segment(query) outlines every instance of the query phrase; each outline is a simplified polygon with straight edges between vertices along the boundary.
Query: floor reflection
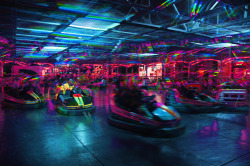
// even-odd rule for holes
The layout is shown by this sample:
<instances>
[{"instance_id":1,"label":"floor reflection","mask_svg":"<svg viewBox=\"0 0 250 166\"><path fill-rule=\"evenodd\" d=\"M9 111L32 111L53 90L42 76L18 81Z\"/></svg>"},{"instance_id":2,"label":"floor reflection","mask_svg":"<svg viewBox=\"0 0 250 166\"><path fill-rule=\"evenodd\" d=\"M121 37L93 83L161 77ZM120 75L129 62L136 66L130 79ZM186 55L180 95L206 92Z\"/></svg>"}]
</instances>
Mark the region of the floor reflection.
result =
<instances>
[{"instance_id":1,"label":"floor reflection","mask_svg":"<svg viewBox=\"0 0 250 166\"><path fill-rule=\"evenodd\" d=\"M92 114L86 113L82 116L66 116L57 114L53 94L49 94L47 98L47 107L35 110L12 110L8 108L0 108L0 163L9 162L9 165L18 165L19 162L23 165L31 165L31 159L35 164L50 165L55 162L58 165L67 165L70 163L74 165L86 165L90 160L95 161L93 165L122 165L132 165L135 160L137 165L150 165L154 164L177 165L222 165L229 162L233 159L237 159L250 151L250 112L247 114L233 113L195 114L182 114L183 120L187 127L187 132L183 136L171 139L167 138L161 139L144 137L127 131L111 127L107 123L107 117L110 112L110 97L113 93L113 88L109 87L106 89L89 89L90 92L94 99L94 104L97 110ZM165 99L165 92L161 90L149 90L149 95L156 95L156 101L164 103Z\"/></svg>"}]
</instances>

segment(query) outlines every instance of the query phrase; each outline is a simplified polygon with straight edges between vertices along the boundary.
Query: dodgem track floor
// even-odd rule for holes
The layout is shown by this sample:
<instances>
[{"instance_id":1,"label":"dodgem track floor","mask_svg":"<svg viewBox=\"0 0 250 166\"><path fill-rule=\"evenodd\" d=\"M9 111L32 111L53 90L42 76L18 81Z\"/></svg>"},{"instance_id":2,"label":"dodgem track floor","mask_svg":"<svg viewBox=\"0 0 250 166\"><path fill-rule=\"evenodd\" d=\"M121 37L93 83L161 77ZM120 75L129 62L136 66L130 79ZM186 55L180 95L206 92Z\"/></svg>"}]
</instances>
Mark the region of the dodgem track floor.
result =
<instances>
[{"instance_id":1,"label":"dodgem track floor","mask_svg":"<svg viewBox=\"0 0 250 166\"><path fill-rule=\"evenodd\" d=\"M47 107L35 110L16 110L5 108L1 108L0 113L0 165L71 165L94 166L104 165L111 166L126 166L134 165L153 166L157 165L192 166L226 165L230 166L239 165L241 166L248 165L250 161L250 113L242 114L225 113L203 114L182 114L183 120L186 126L186 133L181 136L173 138L160 138L148 137L113 127L108 125L107 118L110 111L109 96L113 93L111 88L101 90L91 90L91 94L94 98L94 104L97 110L92 114L88 114L81 116L67 116L61 115L56 112L53 102L49 98ZM164 92L149 91L156 95L156 99L160 102L164 101Z\"/></svg>"}]
</instances>

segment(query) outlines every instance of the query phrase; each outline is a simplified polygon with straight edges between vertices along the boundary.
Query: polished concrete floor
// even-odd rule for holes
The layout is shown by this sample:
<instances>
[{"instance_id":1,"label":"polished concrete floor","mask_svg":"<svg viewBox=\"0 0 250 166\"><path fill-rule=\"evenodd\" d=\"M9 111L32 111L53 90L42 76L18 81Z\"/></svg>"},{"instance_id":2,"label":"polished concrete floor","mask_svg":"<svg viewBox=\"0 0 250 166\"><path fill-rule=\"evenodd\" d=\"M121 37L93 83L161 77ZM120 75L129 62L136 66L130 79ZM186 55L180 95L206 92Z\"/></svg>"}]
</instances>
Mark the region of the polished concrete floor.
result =
<instances>
[{"instance_id":1,"label":"polished concrete floor","mask_svg":"<svg viewBox=\"0 0 250 166\"><path fill-rule=\"evenodd\" d=\"M107 116L110 110L109 101L109 95L113 92L109 89L105 90L93 90L91 92L94 97L94 103L97 109L95 113L91 115L79 116L64 116L56 113L53 103L49 99L47 108L36 110L14 110L1 108L0 113L0 165L3 166L19 165L17 166L40 165L51 166L49 165L96 166L102 165L111 166L182 166L206 166L210 165L245 166L250 165L250 113L242 114L227 114L223 113L209 114L183 114L183 120L187 127L186 134L176 138L158 138L146 137L133 133L112 127L107 124ZM157 92L157 100L161 101L163 96L162 92Z\"/></svg>"}]
</instances>

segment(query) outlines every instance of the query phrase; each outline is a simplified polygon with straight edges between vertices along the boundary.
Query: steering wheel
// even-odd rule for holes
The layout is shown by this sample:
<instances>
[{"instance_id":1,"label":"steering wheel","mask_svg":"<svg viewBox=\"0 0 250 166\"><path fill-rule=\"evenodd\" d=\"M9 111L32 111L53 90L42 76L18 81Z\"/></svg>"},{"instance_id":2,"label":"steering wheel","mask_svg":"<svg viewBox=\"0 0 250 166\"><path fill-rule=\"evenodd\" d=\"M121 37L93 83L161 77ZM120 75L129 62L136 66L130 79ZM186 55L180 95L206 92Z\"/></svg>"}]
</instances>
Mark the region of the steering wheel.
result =
<instances>
[{"instance_id":1,"label":"steering wheel","mask_svg":"<svg viewBox=\"0 0 250 166\"><path fill-rule=\"evenodd\" d=\"M77 88L73 88L72 90L74 94L80 94L81 93L79 89Z\"/></svg>"}]
</instances>

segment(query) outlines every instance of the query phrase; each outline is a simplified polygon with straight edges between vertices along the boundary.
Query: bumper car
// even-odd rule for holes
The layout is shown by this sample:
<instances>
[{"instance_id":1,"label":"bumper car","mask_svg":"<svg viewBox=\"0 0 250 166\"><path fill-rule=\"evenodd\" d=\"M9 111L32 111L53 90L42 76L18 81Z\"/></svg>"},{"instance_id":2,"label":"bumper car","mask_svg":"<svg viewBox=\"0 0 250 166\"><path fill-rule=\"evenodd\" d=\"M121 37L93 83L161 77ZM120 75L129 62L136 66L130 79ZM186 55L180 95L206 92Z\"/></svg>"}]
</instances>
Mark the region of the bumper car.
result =
<instances>
[{"instance_id":1,"label":"bumper car","mask_svg":"<svg viewBox=\"0 0 250 166\"><path fill-rule=\"evenodd\" d=\"M247 96L247 91L242 89L220 89L215 99L203 93L200 93L200 86L195 85L191 85L187 87L189 89L181 90L181 92L186 92L186 94L180 94L180 92L176 89L171 90L167 92L166 99L166 105L172 106L178 110L179 112L196 113L206 113L227 112L246 112L248 111Z\"/></svg>"},{"instance_id":2,"label":"bumper car","mask_svg":"<svg viewBox=\"0 0 250 166\"><path fill-rule=\"evenodd\" d=\"M97 80L97 82L92 82L87 85L87 88L100 88L98 89L106 88L107 87L107 83L106 80L102 79L103 80Z\"/></svg>"},{"instance_id":3,"label":"bumper car","mask_svg":"<svg viewBox=\"0 0 250 166\"><path fill-rule=\"evenodd\" d=\"M233 112L246 112L246 114L249 110L248 101L248 93L246 89L220 89L216 98L217 101L223 106L223 110L225 110Z\"/></svg>"},{"instance_id":4,"label":"bumper car","mask_svg":"<svg viewBox=\"0 0 250 166\"><path fill-rule=\"evenodd\" d=\"M108 118L108 123L112 126L123 129L149 136L158 137L175 137L184 134L185 130L185 126L181 124L181 118L178 112L173 109L173 108L165 106L164 104L158 103L154 100L154 96L143 96L141 106L133 106L131 107L126 104L122 103L122 101L126 101L126 97L122 97L118 95L112 95L111 98L111 113ZM141 109L147 110L147 113ZM135 99L131 98L131 102Z\"/></svg>"},{"instance_id":5,"label":"bumper car","mask_svg":"<svg viewBox=\"0 0 250 166\"><path fill-rule=\"evenodd\" d=\"M41 108L47 105L47 104L44 99L44 98L41 94L35 93L36 92L24 88L24 90L20 91L17 90L19 89L15 89L11 87L4 87L4 91L3 96L2 106L10 108L25 109L34 109Z\"/></svg>"},{"instance_id":6,"label":"bumper car","mask_svg":"<svg viewBox=\"0 0 250 166\"><path fill-rule=\"evenodd\" d=\"M166 96L166 100L165 104L169 106L172 106L180 112L195 113L207 113L218 112L222 107L223 106L216 101L216 100L209 96L203 93L200 94L196 96L192 95L193 91L189 92L188 91L189 95L181 95L177 89L173 89L168 91Z\"/></svg>"},{"instance_id":7,"label":"bumper car","mask_svg":"<svg viewBox=\"0 0 250 166\"><path fill-rule=\"evenodd\" d=\"M64 94L63 91L59 91L57 96L56 99L56 109L58 113L65 115L83 115L88 112L90 113L94 112L95 108L95 107L93 104L93 97L90 96L89 91L85 90L83 90L80 88L74 88L71 90L66 90Z\"/></svg>"}]
</instances>

